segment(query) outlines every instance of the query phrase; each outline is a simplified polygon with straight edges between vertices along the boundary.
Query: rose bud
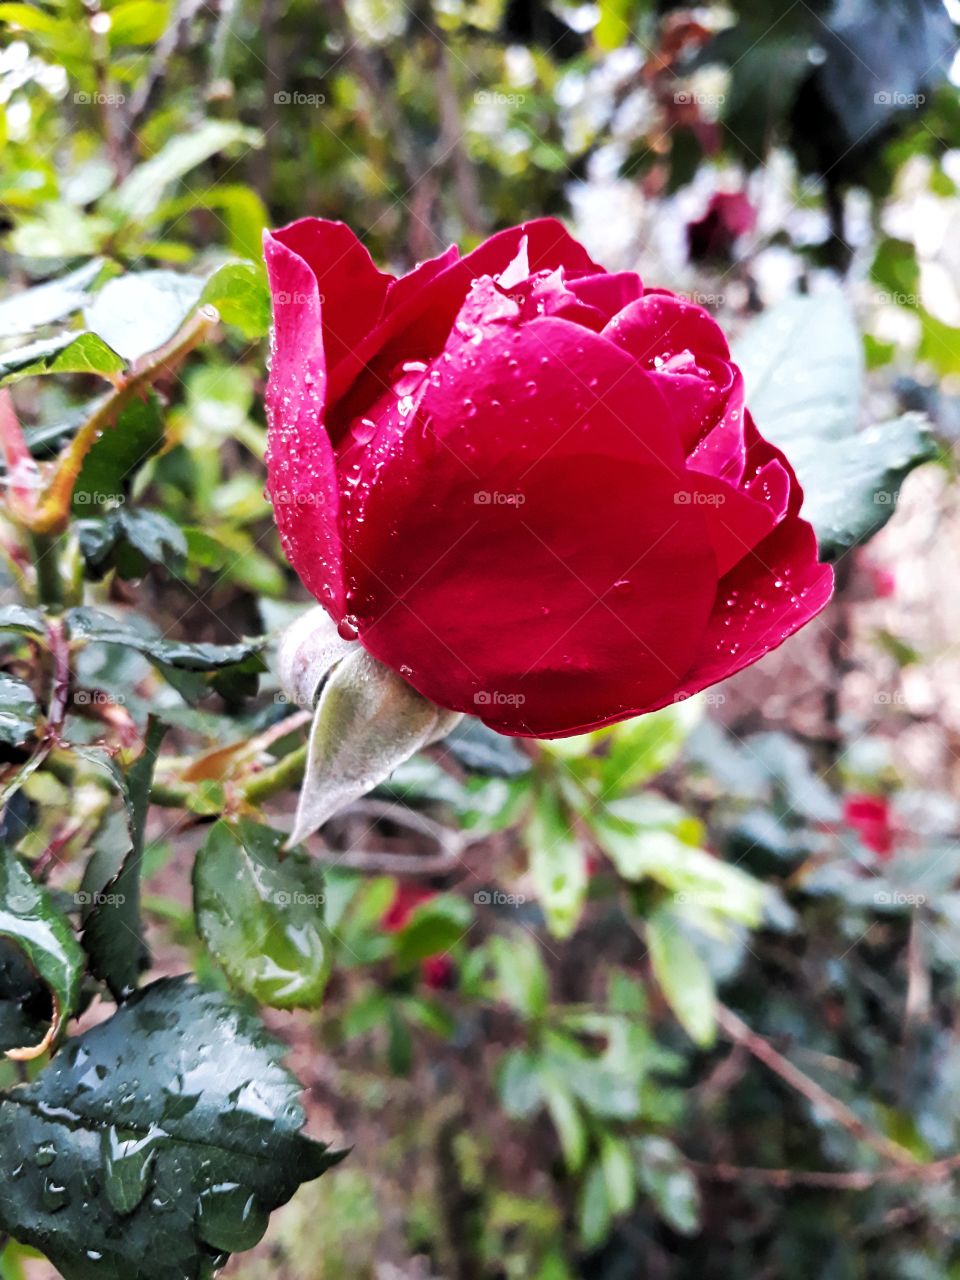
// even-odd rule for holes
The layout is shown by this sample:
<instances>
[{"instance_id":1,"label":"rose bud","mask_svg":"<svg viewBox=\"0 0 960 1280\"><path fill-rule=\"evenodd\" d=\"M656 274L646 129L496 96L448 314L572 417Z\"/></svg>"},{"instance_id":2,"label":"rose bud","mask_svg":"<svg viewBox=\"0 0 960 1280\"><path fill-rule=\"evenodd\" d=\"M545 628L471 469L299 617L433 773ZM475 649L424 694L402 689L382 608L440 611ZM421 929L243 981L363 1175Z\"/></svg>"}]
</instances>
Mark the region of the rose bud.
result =
<instances>
[{"instance_id":1,"label":"rose bud","mask_svg":"<svg viewBox=\"0 0 960 1280\"><path fill-rule=\"evenodd\" d=\"M502 733L546 738L574 734L661 707L735 673L781 643L823 608L832 591L832 570L818 563L816 536L799 514L802 493L785 455L761 437L745 407L742 380L720 328L703 309L665 291L646 289L633 273L606 273L555 220L543 219L497 234L462 259L454 247L398 279L377 269L361 242L342 224L306 218L266 236L265 253L274 306L274 348L267 397L269 424L268 486L286 555L341 632L437 707L474 714Z\"/></svg>"}]
</instances>

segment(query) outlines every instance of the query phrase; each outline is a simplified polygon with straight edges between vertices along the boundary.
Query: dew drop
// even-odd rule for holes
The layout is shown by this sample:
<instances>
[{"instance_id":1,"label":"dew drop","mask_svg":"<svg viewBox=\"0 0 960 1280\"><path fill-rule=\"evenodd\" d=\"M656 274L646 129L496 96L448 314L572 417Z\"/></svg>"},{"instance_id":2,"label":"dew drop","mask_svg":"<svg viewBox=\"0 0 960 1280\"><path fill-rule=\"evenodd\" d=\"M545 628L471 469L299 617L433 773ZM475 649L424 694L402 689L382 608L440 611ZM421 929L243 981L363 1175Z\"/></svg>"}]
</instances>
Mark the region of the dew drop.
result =
<instances>
[{"instance_id":1,"label":"dew drop","mask_svg":"<svg viewBox=\"0 0 960 1280\"><path fill-rule=\"evenodd\" d=\"M355 615L348 614L339 622L337 630L341 638L348 641L352 641L357 639L359 634L359 622Z\"/></svg>"}]
</instances>

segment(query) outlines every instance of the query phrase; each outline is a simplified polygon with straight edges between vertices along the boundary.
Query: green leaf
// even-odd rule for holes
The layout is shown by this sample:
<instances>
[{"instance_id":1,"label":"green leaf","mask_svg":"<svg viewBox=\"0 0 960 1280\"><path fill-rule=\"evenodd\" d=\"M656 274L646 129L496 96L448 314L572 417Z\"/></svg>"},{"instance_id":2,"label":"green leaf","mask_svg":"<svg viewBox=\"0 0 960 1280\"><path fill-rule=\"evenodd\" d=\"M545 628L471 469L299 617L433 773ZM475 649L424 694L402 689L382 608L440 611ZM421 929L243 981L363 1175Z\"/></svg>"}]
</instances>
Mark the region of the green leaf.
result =
<instances>
[{"instance_id":1,"label":"green leaf","mask_svg":"<svg viewBox=\"0 0 960 1280\"><path fill-rule=\"evenodd\" d=\"M46 626L44 616L40 611L19 605L13 604L0 608L0 630L11 630L42 638L46 636Z\"/></svg>"},{"instance_id":2,"label":"green leaf","mask_svg":"<svg viewBox=\"0 0 960 1280\"><path fill-rule=\"evenodd\" d=\"M107 205L129 222L149 218L167 188L205 161L224 150L240 147L257 147L262 145L262 134L233 122L208 120L167 142L160 151L138 167L125 179Z\"/></svg>"},{"instance_id":3,"label":"green leaf","mask_svg":"<svg viewBox=\"0 0 960 1280\"><path fill-rule=\"evenodd\" d=\"M34 695L29 685L15 677L0 671L0 744L16 747L21 745L36 732L39 709Z\"/></svg>"},{"instance_id":4,"label":"green leaf","mask_svg":"<svg viewBox=\"0 0 960 1280\"><path fill-rule=\"evenodd\" d=\"M633 1146L639 1183L654 1202L660 1215L673 1230L683 1235L695 1235L700 1227L700 1196L696 1179L675 1145L667 1139L658 1135L633 1139Z\"/></svg>"},{"instance_id":5,"label":"green leaf","mask_svg":"<svg viewBox=\"0 0 960 1280\"><path fill-rule=\"evenodd\" d=\"M858 432L863 360L862 346L849 305L838 290L810 296L792 297L758 318L744 332L733 353L744 374L747 402L762 433L786 453L806 493L803 514L812 521L825 557L835 557L873 535L893 513L895 500L878 500L877 495L895 490L909 471L933 456L934 446L918 414Z\"/></svg>"},{"instance_id":6,"label":"green leaf","mask_svg":"<svg viewBox=\"0 0 960 1280\"><path fill-rule=\"evenodd\" d=\"M544 1098L538 1060L531 1051L523 1049L512 1049L505 1054L500 1064L497 1079L498 1090L501 1102L508 1115L516 1119L529 1119L541 1108Z\"/></svg>"},{"instance_id":7,"label":"green leaf","mask_svg":"<svg viewBox=\"0 0 960 1280\"><path fill-rule=\"evenodd\" d=\"M126 579L142 577L150 565L164 566L177 575L184 573L188 546L186 537L180 527L167 517L156 511L125 508L100 519L76 521L74 526L90 575L95 578L102 577L110 568L115 568L120 577Z\"/></svg>"},{"instance_id":8,"label":"green leaf","mask_svg":"<svg viewBox=\"0 0 960 1280\"><path fill-rule=\"evenodd\" d=\"M570 937L578 924L586 894L588 882L586 850L572 828L568 817L554 790L545 787L537 795L527 833L527 841L530 852L530 868L539 899L552 934L561 940Z\"/></svg>"},{"instance_id":9,"label":"green leaf","mask_svg":"<svg viewBox=\"0 0 960 1280\"><path fill-rule=\"evenodd\" d=\"M0 301L0 337L10 337L27 334L73 313L81 307L88 288L100 273L103 263L102 259L94 259L71 273L12 295Z\"/></svg>"},{"instance_id":10,"label":"green leaf","mask_svg":"<svg viewBox=\"0 0 960 1280\"><path fill-rule=\"evenodd\" d=\"M588 1249L598 1248L606 1239L609 1234L612 1220L612 1208L610 1204L607 1185L602 1168L598 1165L592 1165L582 1187L580 1197L579 1232L582 1245Z\"/></svg>"},{"instance_id":11,"label":"green leaf","mask_svg":"<svg viewBox=\"0 0 960 1280\"><path fill-rule=\"evenodd\" d=\"M834 558L843 552L868 540L886 524L896 508L902 483L913 469L922 463L936 459L939 450L923 414L911 412L895 419L872 426L833 446L830 456L831 462L806 489L804 515L814 526L823 544Z\"/></svg>"},{"instance_id":12,"label":"green leaf","mask_svg":"<svg viewBox=\"0 0 960 1280\"><path fill-rule=\"evenodd\" d=\"M49 990L52 1005L47 1032L38 1042L6 1047L7 1056L24 1059L36 1057L56 1042L64 1026L76 1008L83 965L83 954L66 920L59 914L46 890L35 882L18 858L6 847L0 845L0 938L7 940L23 957Z\"/></svg>"},{"instance_id":13,"label":"green leaf","mask_svg":"<svg viewBox=\"0 0 960 1280\"><path fill-rule=\"evenodd\" d=\"M143 753L136 760L124 782L123 796L128 820L125 839L104 847L102 857L90 859L81 888L83 943L94 976L105 981L117 1002L125 1001L135 990L141 973L150 960L143 937L141 914L141 878L145 823L151 783L158 751L167 726L151 716L148 722Z\"/></svg>"},{"instance_id":14,"label":"green leaf","mask_svg":"<svg viewBox=\"0 0 960 1280\"><path fill-rule=\"evenodd\" d=\"M10 1090L0 1103L0 1145L5 1191L0 1200L0 1228L44 1252L66 1280L201 1280L223 1265L228 1253L252 1247L264 1232L270 1211L287 1201L302 1182L315 1178L343 1157L303 1135L297 1082L279 1061L284 1049L251 1013L226 996L175 979L158 981L135 995L112 1018L71 1041L34 1082Z\"/></svg>"},{"instance_id":15,"label":"green leaf","mask_svg":"<svg viewBox=\"0 0 960 1280\"><path fill-rule=\"evenodd\" d=\"M73 490L72 508L75 515L92 515L99 511L110 511L124 502L135 474L142 464L162 447L164 440L163 418L156 395L152 391L145 400L134 400L125 407L113 425L106 428L86 455Z\"/></svg>"},{"instance_id":16,"label":"green leaf","mask_svg":"<svg viewBox=\"0 0 960 1280\"><path fill-rule=\"evenodd\" d=\"M204 277L157 269L122 275L109 280L93 297L85 308L84 317L88 328L128 361L132 361L165 345L176 333L200 299L204 289Z\"/></svg>"},{"instance_id":17,"label":"green leaf","mask_svg":"<svg viewBox=\"0 0 960 1280\"><path fill-rule=\"evenodd\" d=\"M617 794L635 790L639 785L668 768L678 757L687 737L702 713L700 705L695 699L689 699L648 715L641 716L614 726L609 735L610 746L602 767L602 794L609 799Z\"/></svg>"},{"instance_id":18,"label":"green leaf","mask_svg":"<svg viewBox=\"0 0 960 1280\"><path fill-rule=\"evenodd\" d=\"M469 931L472 923L472 912L469 905L464 899L450 895L442 895L427 900L416 907L404 928L397 933L394 953L397 963L404 968L412 968L426 958L446 953Z\"/></svg>"},{"instance_id":19,"label":"green leaf","mask_svg":"<svg viewBox=\"0 0 960 1280\"><path fill-rule=\"evenodd\" d=\"M636 1191L634 1161L630 1147L625 1141L606 1131L600 1139L600 1161L607 1192L607 1198L613 1215L619 1215L626 1212L631 1208Z\"/></svg>"},{"instance_id":20,"label":"green leaf","mask_svg":"<svg viewBox=\"0 0 960 1280\"><path fill-rule=\"evenodd\" d=\"M232 823L222 819L212 827L195 861L193 876L194 902L198 931L235 986L275 1008L313 1007L320 1002L328 979L333 951L323 917L324 881L319 865L299 850L283 856L281 849L285 836L246 818Z\"/></svg>"},{"instance_id":21,"label":"green leaf","mask_svg":"<svg viewBox=\"0 0 960 1280\"><path fill-rule=\"evenodd\" d=\"M251 639L233 644L219 644L200 642L189 642L152 637L135 630L131 626L104 613L88 607L78 607L68 611L67 617L72 637L88 641L115 644L137 650L155 663L183 671L202 672L221 671L242 663L258 655L266 643L265 639Z\"/></svg>"},{"instance_id":22,"label":"green leaf","mask_svg":"<svg viewBox=\"0 0 960 1280\"><path fill-rule=\"evenodd\" d=\"M124 371L126 366L122 358L93 332L65 333L51 339L42 339L27 346L0 354L0 385L8 385L28 376L43 374L58 374L89 373L101 376L108 380Z\"/></svg>"},{"instance_id":23,"label":"green leaf","mask_svg":"<svg viewBox=\"0 0 960 1280\"><path fill-rule=\"evenodd\" d=\"M705 963L682 931L681 923L671 911L662 908L646 921L646 936L653 972L666 999L680 1023L697 1044L706 1047L713 1043L715 1035L715 991L712 977Z\"/></svg>"},{"instance_id":24,"label":"green leaf","mask_svg":"<svg viewBox=\"0 0 960 1280\"><path fill-rule=\"evenodd\" d=\"M499 997L511 1005L524 1018L532 1021L543 1017L549 1004L549 977L538 945L532 937L518 935L511 938L495 935L488 944L495 970Z\"/></svg>"},{"instance_id":25,"label":"green leaf","mask_svg":"<svg viewBox=\"0 0 960 1280\"><path fill-rule=\"evenodd\" d=\"M110 21L109 40L112 49L127 45L151 45L160 40L168 24L170 9L169 0L123 0L109 10Z\"/></svg>"},{"instance_id":26,"label":"green leaf","mask_svg":"<svg viewBox=\"0 0 960 1280\"><path fill-rule=\"evenodd\" d=\"M492 777L513 778L529 773L532 768L532 759L519 748L514 739L497 733L472 716L466 716L444 739L444 751L451 755L470 772Z\"/></svg>"},{"instance_id":27,"label":"green leaf","mask_svg":"<svg viewBox=\"0 0 960 1280\"><path fill-rule=\"evenodd\" d=\"M649 877L671 892L680 905L689 904L712 911L751 926L758 925L762 915L763 886L751 876L737 867L683 841L671 832L663 830L642 830L607 813L594 817L593 828L599 842L625 880L639 881Z\"/></svg>"},{"instance_id":28,"label":"green leaf","mask_svg":"<svg viewBox=\"0 0 960 1280\"><path fill-rule=\"evenodd\" d=\"M247 340L252 341L264 336L269 330L271 318L270 294L262 264L251 262L234 262L225 265L214 272L203 287L200 301L215 307L224 323L236 327Z\"/></svg>"}]
</instances>

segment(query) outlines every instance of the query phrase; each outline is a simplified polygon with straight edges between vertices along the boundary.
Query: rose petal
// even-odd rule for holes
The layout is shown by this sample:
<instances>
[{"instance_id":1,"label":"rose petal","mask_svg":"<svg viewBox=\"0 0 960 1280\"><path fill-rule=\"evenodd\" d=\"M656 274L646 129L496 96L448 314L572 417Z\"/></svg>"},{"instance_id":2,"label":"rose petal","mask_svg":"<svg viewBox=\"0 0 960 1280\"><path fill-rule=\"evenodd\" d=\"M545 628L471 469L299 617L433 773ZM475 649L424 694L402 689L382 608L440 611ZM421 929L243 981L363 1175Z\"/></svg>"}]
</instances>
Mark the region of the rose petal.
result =
<instances>
[{"instance_id":1,"label":"rose petal","mask_svg":"<svg viewBox=\"0 0 960 1280\"><path fill-rule=\"evenodd\" d=\"M309 590L337 618L342 617L343 587L338 519L339 499L334 453L323 425L326 379L323 319L317 276L305 259L274 236L265 236L265 258L272 295L285 301L275 304L273 353L265 400L269 427L267 462L268 488L285 554Z\"/></svg>"},{"instance_id":2,"label":"rose petal","mask_svg":"<svg viewBox=\"0 0 960 1280\"><path fill-rule=\"evenodd\" d=\"M349 522L348 577L355 586L348 602L365 647L440 705L471 711L502 732L549 737L577 731L586 720L622 718L677 683L696 653L718 580L701 509L674 501L683 480L682 458L653 379L604 339L561 320L546 318L519 327L503 320L471 333L455 332L428 377L415 422L386 443L360 482L367 497Z\"/></svg>"}]
</instances>

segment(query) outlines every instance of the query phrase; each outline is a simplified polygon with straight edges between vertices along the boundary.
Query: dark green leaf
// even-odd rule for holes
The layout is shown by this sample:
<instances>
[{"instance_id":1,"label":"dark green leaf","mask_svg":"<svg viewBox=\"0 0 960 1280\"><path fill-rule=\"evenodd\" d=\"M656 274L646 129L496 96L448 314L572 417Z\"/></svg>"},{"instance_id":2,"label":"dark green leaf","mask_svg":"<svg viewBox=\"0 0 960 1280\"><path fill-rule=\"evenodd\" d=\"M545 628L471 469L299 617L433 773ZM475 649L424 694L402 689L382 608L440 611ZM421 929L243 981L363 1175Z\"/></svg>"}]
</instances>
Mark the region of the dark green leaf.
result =
<instances>
[{"instance_id":1,"label":"dark green leaf","mask_svg":"<svg viewBox=\"0 0 960 1280\"><path fill-rule=\"evenodd\" d=\"M68 923L55 908L48 892L34 881L19 859L8 848L0 847L0 938L5 939L23 955L32 970L49 989L52 1003L51 1015L45 1035L39 1041L6 1048L8 1056L24 1058L35 1057L56 1041L76 1006L83 967L83 954Z\"/></svg>"},{"instance_id":2,"label":"dark green leaf","mask_svg":"<svg viewBox=\"0 0 960 1280\"><path fill-rule=\"evenodd\" d=\"M395 952L396 962L407 969L428 957L446 953L469 931L472 921L472 913L468 904L461 898L445 895L435 897L417 906L408 922L397 935Z\"/></svg>"},{"instance_id":3,"label":"dark green leaf","mask_svg":"<svg viewBox=\"0 0 960 1280\"><path fill-rule=\"evenodd\" d=\"M259 654L265 643L263 639L253 639L234 644L193 643L147 636L111 616L87 607L78 607L69 611L67 617L73 637L95 642L115 644L137 650L156 663L185 671L206 672L223 670Z\"/></svg>"},{"instance_id":4,"label":"dark green leaf","mask_svg":"<svg viewBox=\"0 0 960 1280\"><path fill-rule=\"evenodd\" d=\"M303 1135L297 1081L280 1063L281 1047L250 1012L227 997L175 979L158 981L137 994L110 1019L70 1042L33 1083L12 1089L0 1103L0 1133L5 1191L0 1200L0 1227L47 1254L66 1280L199 1280L210 1276L229 1252L250 1247L262 1236L270 1211L287 1201L302 1182L315 1178L342 1157Z\"/></svg>"},{"instance_id":5,"label":"dark green leaf","mask_svg":"<svg viewBox=\"0 0 960 1280\"><path fill-rule=\"evenodd\" d=\"M139 467L162 446L164 439L163 419L156 396L152 393L144 400L135 400L126 406L112 426L107 427L86 456L74 488L72 501L74 514L89 516L99 511L109 511L124 502L130 485Z\"/></svg>"},{"instance_id":6,"label":"dark green leaf","mask_svg":"<svg viewBox=\"0 0 960 1280\"><path fill-rule=\"evenodd\" d=\"M157 511L124 508L99 519L76 521L75 526L82 552L91 576L99 578L112 568L124 579L142 577L150 565L163 566L178 575L184 571L187 549L187 540L179 526Z\"/></svg>"},{"instance_id":7,"label":"dark green leaf","mask_svg":"<svg viewBox=\"0 0 960 1280\"><path fill-rule=\"evenodd\" d=\"M514 739L497 733L473 717L465 717L443 741L443 749L448 752L469 771L489 776L512 778L529 772L532 767L532 759L518 747Z\"/></svg>"},{"instance_id":8,"label":"dark green leaf","mask_svg":"<svg viewBox=\"0 0 960 1280\"><path fill-rule=\"evenodd\" d=\"M133 765L124 781L123 797L128 820L123 839L117 831L108 831L114 843L103 845L100 857L90 859L82 886L83 943L94 975L105 982L118 1002L128 998L135 989L141 973L150 961L143 938L140 908L144 830L150 787L158 750L167 726L152 717L148 722L143 752Z\"/></svg>"},{"instance_id":9,"label":"dark green leaf","mask_svg":"<svg viewBox=\"0 0 960 1280\"><path fill-rule=\"evenodd\" d=\"M195 913L200 934L235 985L261 1002L279 1008L308 1007L320 1003L330 970L332 949L323 918L324 880L318 864L298 850L284 856L281 851L285 836L246 818L234 822L220 821L212 827L195 861L193 877Z\"/></svg>"}]
</instances>

